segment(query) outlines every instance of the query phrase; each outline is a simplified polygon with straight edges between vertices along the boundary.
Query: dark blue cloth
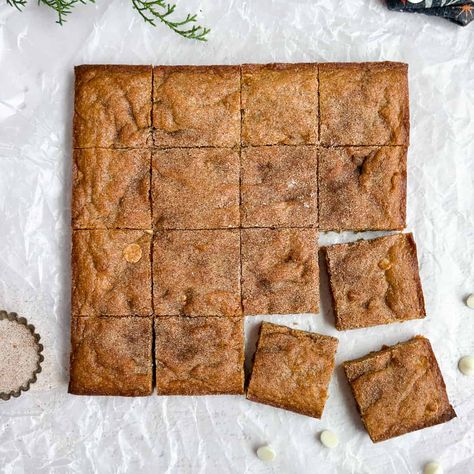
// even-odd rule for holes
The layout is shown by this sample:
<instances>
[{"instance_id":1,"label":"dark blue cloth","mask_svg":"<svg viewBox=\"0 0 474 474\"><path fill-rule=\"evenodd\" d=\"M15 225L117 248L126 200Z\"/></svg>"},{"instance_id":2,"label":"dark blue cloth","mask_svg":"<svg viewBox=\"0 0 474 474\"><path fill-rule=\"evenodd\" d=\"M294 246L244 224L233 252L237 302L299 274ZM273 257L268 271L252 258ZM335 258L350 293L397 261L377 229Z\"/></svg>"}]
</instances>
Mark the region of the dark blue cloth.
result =
<instances>
[{"instance_id":1,"label":"dark blue cloth","mask_svg":"<svg viewBox=\"0 0 474 474\"><path fill-rule=\"evenodd\" d=\"M474 0L424 0L420 2L413 0L387 0L387 5L390 10L418 13L441 17L460 25L465 26L474 20Z\"/></svg>"}]
</instances>

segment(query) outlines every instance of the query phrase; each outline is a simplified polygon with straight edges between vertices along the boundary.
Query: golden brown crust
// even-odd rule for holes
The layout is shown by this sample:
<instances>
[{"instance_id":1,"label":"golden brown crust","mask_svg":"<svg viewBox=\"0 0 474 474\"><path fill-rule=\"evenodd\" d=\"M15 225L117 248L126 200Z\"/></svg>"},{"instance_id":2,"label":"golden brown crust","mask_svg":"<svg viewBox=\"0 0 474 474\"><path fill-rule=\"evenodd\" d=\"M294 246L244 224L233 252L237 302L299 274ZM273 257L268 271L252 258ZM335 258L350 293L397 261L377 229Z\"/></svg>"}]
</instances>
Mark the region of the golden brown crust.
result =
<instances>
[{"instance_id":1,"label":"golden brown crust","mask_svg":"<svg viewBox=\"0 0 474 474\"><path fill-rule=\"evenodd\" d=\"M362 241L346 244L336 244L325 248L325 253L336 321L336 329L341 330L358 328L422 318L426 315L421 284L419 276L416 247L412 234L397 234L366 241Z\"/></svg>"},{"instance_id":2,"label":"golden brown crust","mask_svg":"<svg viewBox=\"0 0 474 474\"><path fill-rule=\"evenodd\" d=\"M232 147L240 144L240 68L231 66L217 66L163 67L154 67L153 132L155 146L178 147L192 147L203 146Z\"/></svg>"},{"instance_id":3,"label":"golden brown crust","mask_svg":"<svg viewBox=\"0 0 474 474\"><path fill-rule=\"evenodd\" d=\"M240 159L238 152L230 149L198 148L157 150L153 152L152 192L154 227L160 229L203 229L239 227L240 222L239 207L239 173Z\"/></svg>"},{"instance_id":4,"label":"golden brown crust","mask_svg":"<svg viewBox=\"0 0 474 474\"><path fill-rule=\"evenodd\" d=\"M241 187L241 205L242 227L312 227L317 226L317 148L308 146L268 146L246 148L242 150Z\"/></svg>"},{"instance_id":5,"label":"golden brown crust","mask_svg":"<svg viewBox=\"0 0 474 474\"><path fill-rule=\"evenodd\" d=\"M429 340L421 336L417 336L409 341L384 348L380 351L371 353L364 357L344 363L344 369L365 426L373 442L377 442L448 421L457 416L448 399L445 384Z\"/></svg>"},{"instance_id":6,"label":"golden brown crust","mask_svg":"<svg viewBox=\"0 0 474 474\"><path fill-rule=\"evenodd\" d=\"M72 207L72 226L77 229L84 228L124 228L151 229L151 212L149 199L150 183L150 152L146 150L81 149L75 149L74 153Z\"/></svg>"},{"instance_id":7,"label":"golden brown crust","mask_svg":"<svg viewBox=\"0 0 474 474\"><path fill-rule=\"evenodd\" d=\"M407 64L383 62L385 63L328 63L319 65L320 116L321 144L326 145L359 145L363 146L378 145L409 145L409 110L407 68Z\"/></svg>"},{"instance_id":8,"label":"golden brown crust","mask_svg":"<svg viewBox=\"0 0 474 474\"><path fill-rule=\"evenodd\" d=\"M242 67L242 144L247 145L265 145L284 144L293 145L318 143L318 74L316 65L280 64L272 65L246 65Z\"/></svg>"},{"instance_id":9,"label":"golden brown crust","mask_svg":"<svg viewBox=\"0 0 474 474\"><path fill-rule=\"evenodd\" d=\"M156 382L158 395L201 395L224 394L243 394L244 376L244 349L243 318L202 317L188 318L180 316L172 317L155 317L155 344Z\"/></svg>"},{"instance_id":10,"label":"golden brown crust","mask_svg":"<svg viewBox=\"0 0 474 474\"><path fill-rule=\"evenodd\" d=\"M166 316L175 315L198 316L242 316L240 296L240 235L238 230L200 230L180 231L159 231L155 234L153 250L154 282L154 307L156 315Z\"/></svg>"},{"instance_id":11,"label":"golden brown crust","mask_svg":"<svg viewBox=\"0 0 474 474\"><path fill-rule=\"evenodd\" d=\"M339 231L350 230L354 231L377 230L402 230L406 225L406 183L407 179L406 164L407 149L403 147L352 147L320 148L319 156L319 229L325 231Z\"/></svg>"},{"instance_id":12,"label":"golden brown crust","mask_svg":"<svg viewBox=\"0 0 474 474\"><path fill-rule=\"evenodd\" d=\"M148 316L152 314L151 297L151 235L145 231L137 230L74 230L72 240L72 314L79 316L110 315L124 316L131 315Z\"/></svg>"},{"instance_id":13,"label":"golden brown crust","mask_svg":"<svg viewBox=\"0 0 474 474\"><path fill-rule=\"evenodd\" d=\"M150 395L152 391L152 318L129 317L113 318L95 318L72 318L71 329L72 349L70 363L70 372L69 393L80 395L102 395L139 396Z\"/></svg>"},{"instance_id":14,"label":"golden brown crust","mask_svg":"<svg viewBox=\"0 0 474 474\"><path fill-rule=\"evenodd\" d=\"M285 409L320 419L328 396L328 386L334 369L335 357L338 342L336 338L294 329L269 323L263 322L260 328L260 333L251 376L247 392L247 399Z\"/></svg>"},{"instance_id":15,"label":"golden brown crust","mask_svg":"<svg viewBox=\"0 0 474 474\"><path fill-rule=\"evenodd\" d=\"M151 112L152 70L151 66L99 65L84 65L75 67L75 99L73 133L73 147L78 148L105 147L109 148L138 147L144 148L148 144L151 132Z\"/></svg>"},{"instance_id":16,"label":"golden brown crust","mask_svg":"<svg viewBox=\"0 0 474 474\"><path fill-rule=\"evenodd\" d=\"M271 314L314 313L319 312L319 278L317 244L317 231L312 229L243 229L241 233L242 243L242 290L244 315Z\"/></svg>"}]
</instances>

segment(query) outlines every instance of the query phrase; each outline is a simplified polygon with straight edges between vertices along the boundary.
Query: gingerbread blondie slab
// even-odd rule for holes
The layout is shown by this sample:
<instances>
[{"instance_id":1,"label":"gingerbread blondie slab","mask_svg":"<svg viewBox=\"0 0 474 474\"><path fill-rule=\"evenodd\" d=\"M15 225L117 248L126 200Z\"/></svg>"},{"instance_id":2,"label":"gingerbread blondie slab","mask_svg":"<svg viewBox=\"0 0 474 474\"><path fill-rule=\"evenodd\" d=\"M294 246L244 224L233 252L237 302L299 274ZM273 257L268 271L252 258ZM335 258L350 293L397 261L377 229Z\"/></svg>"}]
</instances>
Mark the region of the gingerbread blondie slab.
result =
<instances>
[{"instance_id":1,"label":"gingerbread blondie slab","mask_svg":"<svg viewBox=\"0 0 474 474\"><path fill-rule=\"evenodd\" d=\"M154 308L156 316L171 316L175 315L194 316L223 316L236 317L242 315L240 281L240 230L175 230L155 232L153 248Z\"/></svg>"},{"instance_id":2,"label":"gingerbread blondie slab","mask_svg":"<svg viewBox=\"0 0 474 474\"><path fill-rule=\"evenodd\" d=\"M201 229L238 228L240 224L239 201L240 158L238 151L230 149L204 148L180 148L176 149L154 150L153 155L152 182L152 193L154 228L159 229Z\"/></svg>"},{"instance_id":3,"label":"gingerbread blondie slab","mask_svg":"<svg viewBox=\"0 0 474 474\"><path fill-rule=\"evenodd\" d=\"M383 347L381 351L371 353L364 357L344 363L344 369L354 395L361 418L373 442L377 442L448 421L457 416L447 397L446 388L429 340L418 335L411 340L388 347Z\"/></svg>"},{"instance_id":4,"label":"gingerbread blondie slab","mask_svg":"<svg viewBox=\"0 0 474 474\"><path fill-rule=\"evenodd\" d=\"M130 317L109 318L105 317L84 318L72 318L71 329L72 349L70 363L70 372L69 393L80 395L102 395L139 396L150 395L152 391L152 318Z\"/></svg>"},{"instance_id":5,"label":"gingerbread blondie slab","mask_svg":"<svg viewBox=\"0 0 474 474\"><path fill-rule=\"evenodd\" d=\"M391 147L350 147L320 148L319 153L318 185L319 189L319 230L324 231L402 230L406 225L406 211L407 151L406 147Z\"/></svg>"},{"instance_id":6,"label":"gingerbread blondie slab","mask_svg":"<svg viewBox=\"0 0 474 474\"><path fill-rule=\"evenodd\" d=\"M336 338L294 329L270 323L262 322L247 394L247 399L266 404L316 418L321 418L328 395L328 387L334 368L336 351L338 343Z\"/></svg>"},{"instance_id":7,"label":"gingerbread blondie slab","mask_svg":"<svg viewBox=\"0 0 474 474\"><path fill-rule=\"evenodd\" d=\"M242 394L244 383L244 345L243 318L201 317L168 317L164 316L155 318L155 348L156 382L158 395L201 395L224 394Z\"/></svg>"},{"instance_id":8,"label":"gingerbread blondie slab","mask_svg":"<svg viewBox=\"0 0 474 474\"><path fill-rule=\"evenodd\" d=\"M375 62L373 63L327 63L319 64L320 128L320 143L325 146L355 145L359 146L380 145L409 145L409 110L407 64L391 62Z\"/></svg>"},{"instance_id":9,"label":"gingerbread blondie slab","mask_svg":"<svg viewBox=\"0 0 474 474\"><path fill-rule=\"evenodd\" d=\"M241 155L241 213L242 227L317 227L317 165L318 153L316 147L308 146L267 146L243 148Z\"/></svg>"},{"instance_id":10,"label":"gingerbread blondie slab","mask_svg":"<svg viewBox=\"0 0 474 474\"><path fill-rule=\"evenodd\" d=\"M201 146L224 147L233 147L240 144L240 128L241 124L240 109L240 66L158 66L153 69L153 131L154 145L161 147L196 147Z\"/></svg>"},{"instance_id":11,"label":"gingerbread blondie slab","mask_svg":"<svg viewBox=\"0 0 474 474\"><path fill-rule=\"evenodd\" d=\"M145 148L151 144L152 70L151 66L101 65L83 65L75 67L75 92L73 130L73 148L91 148L95 147L116 148Z\"/></svg>"},{"instance_id":12,"label":"gingerbread blondie slab","mask_svg":"<svg viewBox=\"0 0 474 474\"><path fill-rule=\"evenodd\" d=\"M74 149L72 208L72 226L76 229L93 229L120 228L151 229L151 207L149 198L150 188L150 174L151 154L150 150L124 150L95 148L97 149Z\"/></svg>"},{"instance_id":13,"label":"gingerbread blondie slab","mask_svg":"<svg viewBox=\"0 0 474 474\"><path fill-rule=\"evenodd\" d=\"M397 234L370 240L329 246L324 248L326 259L337 329L341 330L358 328L403 321L425 317L424 299L419 274L416 247L412 234Z\"/></svg>"},{"instance_id":14,"label":"gingerbread blondie slab","mask_svg":"<svg viewBox=\"0 0 474 474\"><path fill-rule=\"evenodd\" d=\"M271 314L314 313L319 312L319 276L317 231L313 229L259 229L242 229L241 233L242 245L242 291L244 315Z\"/></svg>"},{"instance_id":15,"label":"gingerbread blondie slab","mask_svg":"<svg viewBox=\"0 0 474 474\"><path fill-rule=\"evenodd\" d=\"M72 316L96 316L100 315L113 316L151 316L152 312L151 257L151 236L149 232L140 230L74 230L72 237Z\"/></svg>"},{"instance_id":16,"label":"gingerbread blondie slab","mask_svg":"<svg viewBox=\"0 0 474 474\"><path fill-rule=\"evenodd\" d=\"M254 64L242 65L242 144L255 146L264 145L295 145L314 144L318 142L318 64L270 64L262 65Z\"/></svg>"}]
</instances>

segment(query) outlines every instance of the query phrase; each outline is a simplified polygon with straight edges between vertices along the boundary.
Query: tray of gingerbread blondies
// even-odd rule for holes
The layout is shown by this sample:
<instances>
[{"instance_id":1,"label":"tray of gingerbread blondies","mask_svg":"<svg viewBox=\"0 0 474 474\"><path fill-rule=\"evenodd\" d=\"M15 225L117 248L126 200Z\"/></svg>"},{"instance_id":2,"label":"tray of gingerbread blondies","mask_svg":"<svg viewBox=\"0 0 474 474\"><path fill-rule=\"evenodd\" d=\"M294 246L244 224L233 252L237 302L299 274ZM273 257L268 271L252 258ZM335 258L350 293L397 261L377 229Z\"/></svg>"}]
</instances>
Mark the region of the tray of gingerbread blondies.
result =
<instances>
[{"instance_id":1,"label":"tray of gingerbread blondies","mask_svg":"<svg viewBox=\"0 0 474 474\"><path fill-rule=\"evenodd\" d=\"M400 25L389 30L379 23L380 14L390 26L393 13L378 5L364 13L370 21L357 27L348 8L326 5L327 11L297 0L285 6L292 21L275 24L275 2L262 2L269 7L239 5L238 14L220 17L225 29L206 45L170 37L168 50L152 50L149 35L109 9L96 8L123 25L114 32L97 24L77 53L66 45L59 67L46 70L31 46L11 45L28 52L33 75L0 78L10 98L0 102L0 192L4 221L0 298L6 319L1 337L7 370L0 369L1 420L0 455L7 472L36 472L299 473L315 470L340 474L474 473L474 328L473 163L469 125L474 108L473 79L468 61L469 30L447 30L446 43L434 48L437 23L424 29L425 39L416 46L400 40ZM395 15L413 36L423 16ZM10 326L29 343L30 353L5 332ZM30 383L13 392L12 374ZM237 35L236 18L248 29L248 39ZM17 354L34 361L34 375ZM314 34L299 29L318 21ZM29 331L16 325L16 310ZM13 70L25 68L20 60Z\"/></svg>"}]
</instances>

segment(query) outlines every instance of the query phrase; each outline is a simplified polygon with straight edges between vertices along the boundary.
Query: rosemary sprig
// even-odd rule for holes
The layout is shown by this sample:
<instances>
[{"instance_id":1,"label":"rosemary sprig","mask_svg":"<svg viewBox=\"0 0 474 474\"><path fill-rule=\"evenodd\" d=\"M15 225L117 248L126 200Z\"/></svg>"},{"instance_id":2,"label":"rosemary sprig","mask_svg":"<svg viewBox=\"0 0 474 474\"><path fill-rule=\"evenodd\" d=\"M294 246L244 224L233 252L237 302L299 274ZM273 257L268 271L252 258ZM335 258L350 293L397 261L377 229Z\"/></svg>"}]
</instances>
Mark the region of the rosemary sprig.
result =
<instances>
[{"instance_id":1,"label":"rosemary sprig","mask_svg":"<svg viewBox=\"0 0 474 474\"><path fill-rule=\"evenodd\" d=\"M211 30L200 25L196 25L197 18L196 14L188 14L182 21L172 21L169 17L175 12L176 4L171 4L161 0L132 0L133 8L136 9L145 21L153 26L156 26L156 19L163 23L180 35L186 38L202 41L207 41L207 35Z\"/></svg>"},{"instance_id":2,"label":"rosemary sprig","mask_svg":"<svg viewBox=\"0 0 474 474\"><path fill-rule=\"evenodd\" d=\"M200 41L207 41L207 36L210 31L210 29L197 24L197 14L187 14L184 18L178 21L172 19L171 17L176 8L176 4L172 3L168 3L164 0L131 0L132 6L138 12L145 22L153 26L157 26L157 21L162 23L181 36L188 39L192 39ZM65 22L67 17L78 3L86 4L95 2L95 0L38 0L38 4L42 4L54 10L57 14L57 21L61 26ZM6 0L7 4L15 8L20 11L26 6L28 0Z\"/></svg>"}]
</instances>

